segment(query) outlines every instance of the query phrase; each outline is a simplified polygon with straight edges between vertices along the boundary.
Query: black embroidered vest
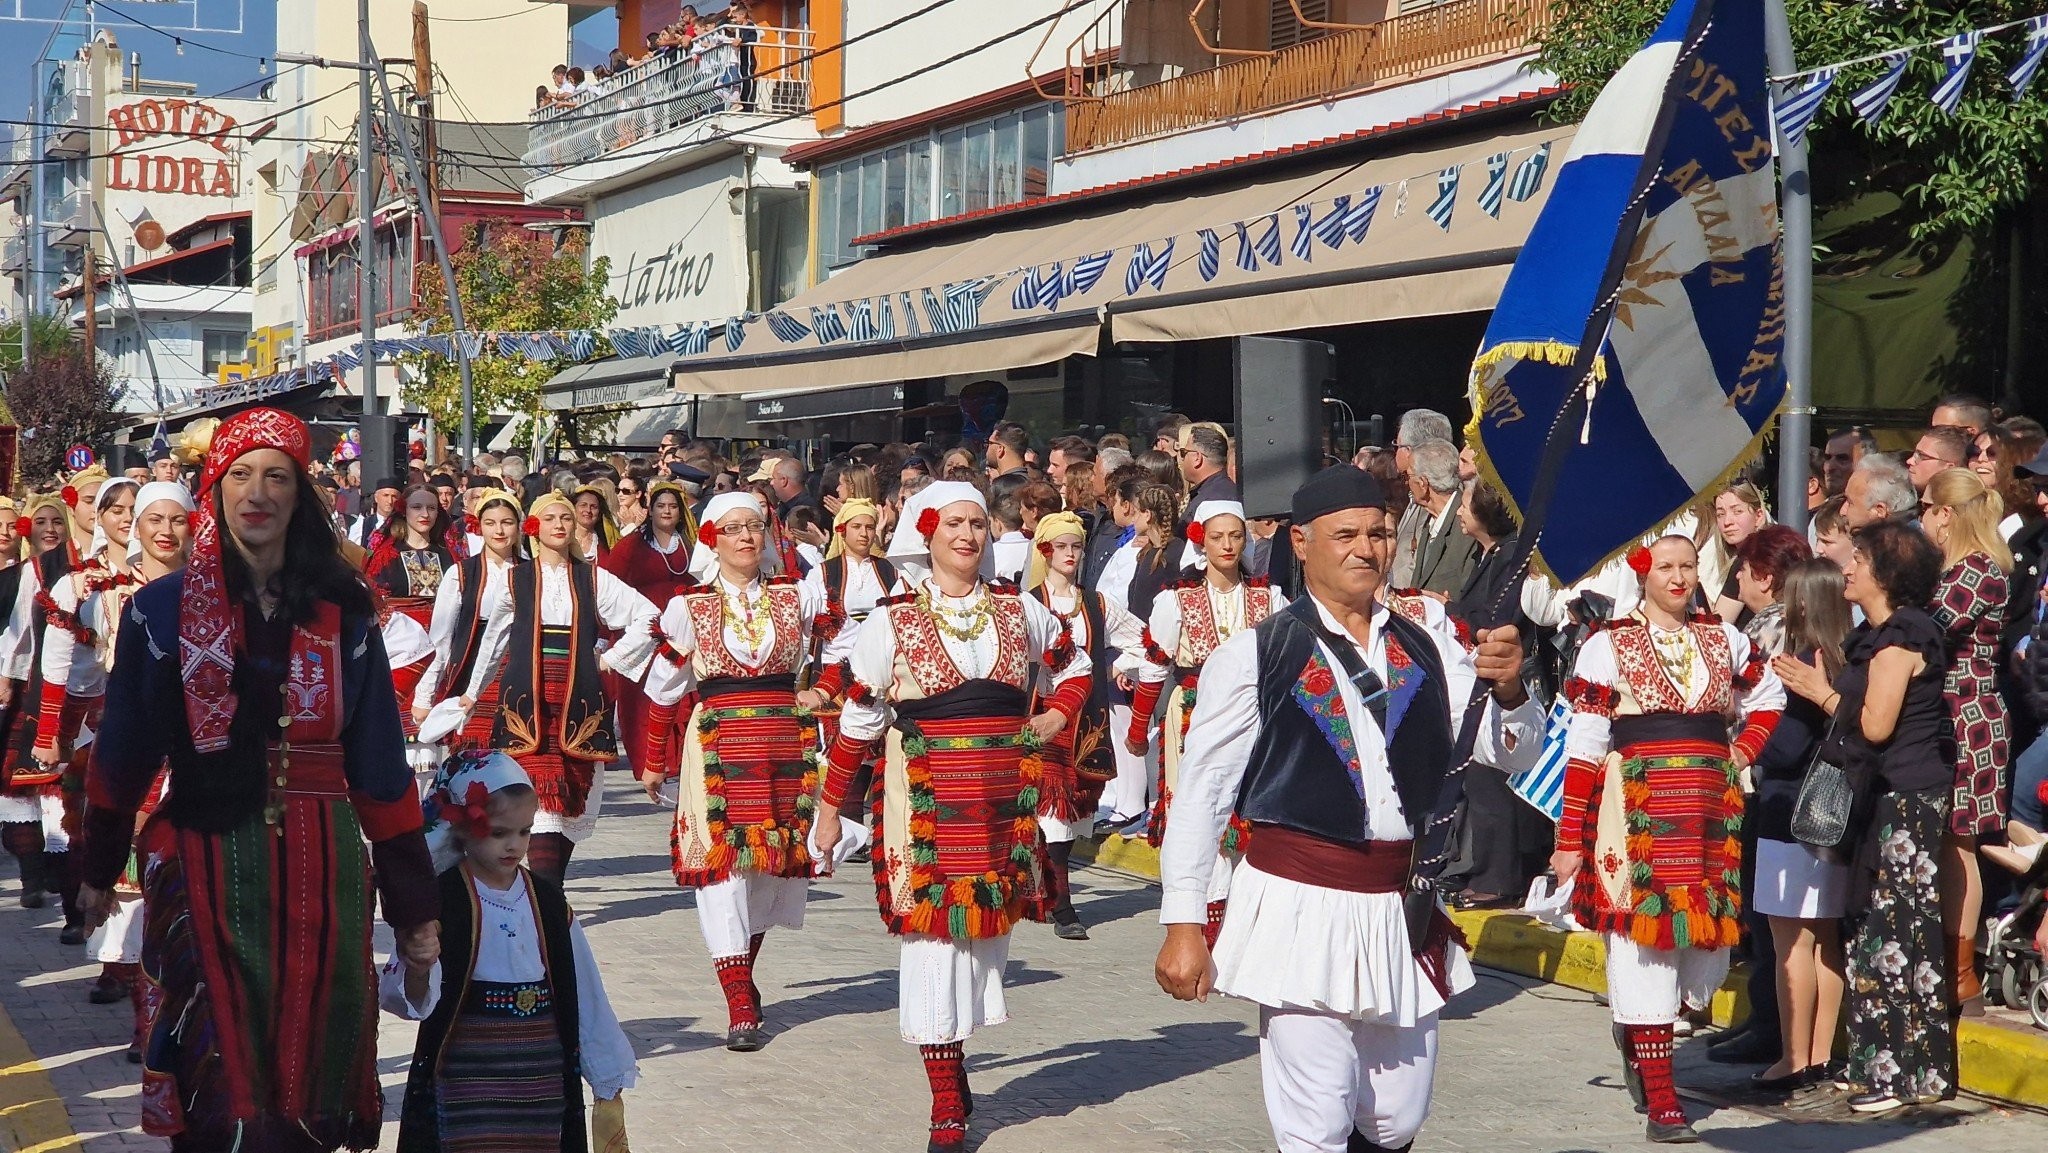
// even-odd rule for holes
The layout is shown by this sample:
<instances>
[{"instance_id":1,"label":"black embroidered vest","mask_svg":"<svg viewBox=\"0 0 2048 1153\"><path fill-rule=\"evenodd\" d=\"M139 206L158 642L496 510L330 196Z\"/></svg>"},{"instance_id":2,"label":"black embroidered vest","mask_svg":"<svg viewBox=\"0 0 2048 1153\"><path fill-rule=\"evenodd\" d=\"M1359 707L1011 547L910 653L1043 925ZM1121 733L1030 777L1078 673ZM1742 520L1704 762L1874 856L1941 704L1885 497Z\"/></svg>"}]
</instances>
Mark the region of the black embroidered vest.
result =
<instances>
[{"instance_id":1,"label":"black embroidered vest","mask_svg":"<svg viewBox=\"0 0 2048 1153\"><path fill-rule=\"evenodd\" d=\"M486 581L486 557L480 554L460 562L458 576L460 587L459 607L450 646L450 663L444 670L436 700L460 694L468 686L480 648L485 623L479 616L483 587Z\"/></svg>"},{"instance_id":2,"label":"black embroidered vest","mask_svg":"<svg viewBox=\"0 0 2048 1153\"><path fill-rule=\"evenodd\" d=\"M599 633L593 564L579 560L569 563L573 608L568 660L569 676L556 734L562 754L585 761L610 760L615 753L611 703L603 690L595 649ZM514 613L501 680L500 712L494 728L493 746L514 757L535 753L541 745L543 659L541 653L540 593L541 565L534 563L517 566L509 575L513 593Z\"/></svg>"},{"instance_id":3,"label":"black embroidered vest","mask_svg":"<svg viewBox=\"0 0 2048 1153\"><path fill-rule=\"evenodd\" d=\"M1236 812L1248 822L1274 824L1350 845L1370 840L1365 803L1350 779L1350 770L1293 692L1315 650L1316 634L1294 611L1282 611L1257 625L1259 704L1263 723L1239 789ZM1407 820L1424 821L1435 807L1455 749L1445 671L1435 643L1423 628L1389 611L1382 620L1425 678L1396 725L1386 755ZM1355 738L1370 739L1367 726L1352 718ZM1331 661L1331 672L1339 678L1345 675L1341 664Z\"/></svg>"},{"instance_id":4,"label":"black embroidered vest","mask_svg":"<svg viewBox=\"0 0 2048 1153\"><path fill-rule=\"evenodd\" d=\"M436 1009L419 1027L404 1100L397 1149L402 1153L438 1153L442 1147L436 1087L449 1032L465 1001L478 945L477 901L466 868L458 866L441 874L441 991ZM555 1025L563 1056L563 1088L562 1150L566 1153L588 1153L580 1059L580 1024L574 954L569 925L571 915L560 887L547 879L529 874L531 893L541 930L547 982L551 990Z\"/></svg>"}]
</instances>

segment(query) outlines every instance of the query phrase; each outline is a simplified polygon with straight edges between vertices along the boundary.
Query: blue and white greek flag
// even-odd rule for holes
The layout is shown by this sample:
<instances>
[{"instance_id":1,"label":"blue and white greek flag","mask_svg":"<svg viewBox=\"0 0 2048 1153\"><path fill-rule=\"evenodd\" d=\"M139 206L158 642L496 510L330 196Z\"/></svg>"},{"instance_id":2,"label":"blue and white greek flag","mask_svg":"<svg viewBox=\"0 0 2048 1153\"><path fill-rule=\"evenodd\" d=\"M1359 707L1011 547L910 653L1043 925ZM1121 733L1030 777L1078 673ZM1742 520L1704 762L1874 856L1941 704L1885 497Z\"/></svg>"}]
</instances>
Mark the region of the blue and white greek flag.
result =
<instances>
[{"instance_id":1,"label":"blue and white greek flag","mask_svg":"<svg viewBox=\"0 0 2048 1153\"><path fill-rule=\"evenodd\" d=\"M641 345L639 332L634 329L615 329L608 333L615 352L621 358L637 358L647 354ZM500 355L510 357L518 355L518 341L516 336L505 335L500 337L499 344Z\"/></svg>"},{"instance_id":2,"label":"blue and white greek flag","mask_svg":"<svg viewBox=\"0 0 2048 1153\"><path fill-rule=\"evenodd\" d=\"M1290 250L1296 259L1305 262L1311 261L1313 256L1314 234L1313 206L1306 203L1293 206L1296 228L1294 237Z\"/></svg>"},{"instance_id":3,"label":"blue and white greek flag","mask_svg":"<svg viewBox=\"0 0 2048 1153\"><path fill-rule=\"evenodd\" d=\"M847 314L846 333L849 340L855 342L866 342L878 339L879 329L875 317L875 301L865 299L844 304ZM887 316L887 298L883 297L882 302L883 314Z\"/></svg>"},{"instance_id":4,"label":"blue and white greek flag","mask_svg":"<svg viewBox=\"0 0 2048 1153\"><path fill-rule=\"evenodd\" d=\"M149 459L153 461L169 455L170 451L167 430L164 420L160 417L153 433L149 448Z\"/></svg>"},{"instance_id":5,"label":"blue and white greek flag","mask_svg":"<svg viewBox=\"0 0 2048 1153\"><path fill-rule=\"evenodd\" d=\"M1507 190L1508 198L1517 202L1525 202L1541 190L1553 143L1546 141L1518 165Z\"/></svg>"},{"instance_id":6,"label":"blue and white greek flag","mask_svg":"<svg viewBox=\"0 0 2048 1153\"><path fill-rule=\"evenodd\" d=\"M694 356L701 355L708 349L711 332L711 324L708 320L681 325L670 339L670 350L675 354L681 356Z\"/></svg>"},{"instance_id":7,"label":"blue and white greek flag","mask_svg":"<svg viewBox=\"0 0 2048 1153\"><path fill-rule=\"evenodd\" d=\"M1498 219L1506 186L1509 152L1500 152L1486 159L1487 181L1479 197L1479 206L1488 216Z\"/></svg>"},{"instance_id":8,"label":"blue and white greek flag","mask_svg":"<svg viewBox=\"0 0 2048 1153\"><path fill-rule=\"evenodd\" d=\"M1572 711L1567 700L1561 694L1554 703L1547 718L1542 752L1537 763L1528 770L1508 776L1508 785L1517 796L1554 822L1561 818L1567 762L1566 743Z\"/></svg>"},{"instance_id":9,"label":"blue and white greek flag","mask_svg":"<svg viewBox=\"0 0 2048 1153\"><path fill-rule=\"evenodd\" d=\"M1213 281L1220 271L1220 254L1221 238L1213 229L1203 228L1198 231L1199 248L1198 261L1198 271L1204 282Z\"/></svg>"},{"instance_id":10,"label":"blue and white greek flag","mask_svg":"<svg viewBox=\"0 0 2048 1153\"><path fill-rule=\"evenodd\" d=\"M2042 64L2044 57L2048 57L2048 15L2036 15L2025 22L2025 46L2023 56L2006 75L2013 89L2014 101L2021 99L2033 81Z\"/></svg>"},{"instance_id":11,"label":"blue and white greek flag","mask_svg":"<svg viewBox=\"0 0 2048 1153\"><path fill-rule=\"evenodd\" d=\"M1805 85L1775 101L1773 107L1778 130L1785 141L1794 146L1803 144L1807 130L1820 111L1823 101L1833 84L1837 74L1835 69L1829 68L1814 73Z\"/></svg>"},{"instance_id":12,"label":"blue and white greek flag","mask_svg":"<svg viewBox=\"0 0 2048 1153\"><path fill-rule=\"evenodd\" d=\"M812 306L810 310L811 330L815 335L819 344L831 344L846 338L847 330L843 319L834 305Z\"/></svg>"},{"instance_id":13,"label":"blue and white greek flag","mask_svg":"<svg viewBox=\"0 0 2048 1153\"><path fill-rule=\"evenodd\" d=\"M474 360L481 356L485 347L485 334L477 332L464 332L457 335L463 344L464 350L469 359ZM595 334L586 331L582 333L590 342L577 359L587 359L594 348Z\"/></svg>"},{"instance_id":14,"label":"blue and white greek flag","mask_svg":"<svg viewBox=\"0 0 2048 1153\"><path fill-rule=\"evenodd\" d=\"M1339 195L1332 200L1329 212L1313 226L1314 236L1332 250L1340 248L1346 238L1345 226L1352 199L1349 195ZM1309 258L1305 255L1299 254L1305 260Z\"/></svg>"},{"instance_id":15,"label":"blue and white greek flag","mask_svg":"<svg viewBox=\"0 0 2048 1153\"><path fill-rule=\"evenodd\" d=\"M1981 33L1973 30L1951 37L1940 44L1946 70L1943 77L1931 94L1931 101L1946 114L1953 115L1958 107L1981 40Z\"/></svg>"},{"instance_id":16,"label":"blue and white greek flag","mask_svg":"<svg viewBox=\"0 0 2048 1153\"><path fill-rule=\"evenodd\" d=\"M779 310L766 313L765 320L771 332L783 343L793 343L802 339L810 333L810 329L801 321Z\"/></svg>"},{"instance_id":17,"label":"blue and white greek flag","mask_svg":"<svg viewBox=\"0 0 2048 1153\"><path fill-rule=\"evenodd\" d=\"M1446 232L1451 227L1462 166L1452 166L1441 171L1437 183L1437 194L1427 210L1428 217Z\"/></svg>"},{"instance_id":18,"label":"blue and white greek flag","mask_svg":"<svg viewBox=\"0 0 2048 1153\"><path fill-rule=\"evenodd\" d=\"M1102 278L1114 256L1114 249L1077 258L1069 265L1064 289L1068 295L1080 295L1089 292Z\"/></svg>"},{"instance_id":19,"label":"blue and white greek flag","mask_svg":"<svg viewBox=\"0 0 2048 1153\"><path fill-rule=\"evenodd\" d=\"M1576 581L1672 518L1757 453L1784 396L1784 299L1761 0L1677 0L1651 39L1610 78L1582 123L1493 312L1471 375L1479 463L1521 514L1537 566L1566 584Z\"/></svg>"},{"instance_id":20,"label":"blue and white greek flag","mask_svg":"<svg viewBox=\"0 0 2048 1153\"><path fill-rule=\"evenodd\" d=\"M1354 244L1362 243L1367 236L1384 191L1383 186L1375 186L1358 197L1355 203L1350 205L1344 215L1343 230Z\"/></svg>"},{"instance_id":21,"label":"blue and white greek flag","mask_svg":"<svg viewBox=\"0 0 2048 1153\"><path fill-rule=\"evenodd\" d=\"M1882 122L1891 100L1901 82L1910 59L1910 50L1891 53L1881 59L1888 69L1879 79L1851 96L1851 103L1860 118L1873 128Z\"/></svg>"},{"instance_id":22,"label":"blue and white greek flag","mask_svg":"<svg viewBox=\"0 0 2048 1153\"><path fill-rule=\"evenodd\" d=\"M1029 267L1022 270L1018 277L1011 299L1011 309L1020 312L1027 311L1037 306L1040 289L1040 273L1036 267Z\"/></svg>"},{"instance_id":23,"label":"blue and white greek flag","mask_svg":"<svg viewBox=\"0 0 2048 1153\"><path fill-rule=\"evenodd\" d=\"M943 290L944 304L940 314L944 321L934 325L936 332L948 334L968 331L979 326L979 307L983 300L982 289L993 281L972 280L946 285Z\"/></svg>"},{"instance_id":24,"label":"blue and white greek flag","mask_svg":"<svg viewBox=\"0 0 2048 1153\"><path fill-rule=\"evenodd\" d=\"M727 351L736 351L745 340L747 322L750 318L746 314L731 316L726 320L723 333Z\"/></svg>"},{"instance_id":25,"label":"blue and white greek flag","mask_svg":"<svg viewBox=\"0 0 2048 1153\"><path fill-rule=\"evenodd\" d=\"M924 335L915 301L907 291L898 294L905 319L905 336L910 339L918 339Z\"/></svg>"},{"instance_id":26,"label":"blue and white greek flag","mask_svg":"<svg viewBox=\"0 0 2048 1153\"><path fill-rule=\"evenodd\" d=\"M1163 240L1161 250L1155 252L1150 241L1136 245L1125 277L1125 295L1134 295L1148 283L1156 290L1163 289L1167 273L1170 269L1174 246L1173 238Z\"/></svg>"},{"instance_id":27,"label":"blue and white greek flag","mask_svg":"<svg viewBox=\"0 0 2048 1153\"><path fill-rule=\"evenodd\" d=\"M1038 276L1034 304L1053 312L1057 309L1066 291L1066 274L1062 262L1055 261L1047 272ZM1035 268L1032 273L1038 274Z\"/></svg>"}]
</instances>

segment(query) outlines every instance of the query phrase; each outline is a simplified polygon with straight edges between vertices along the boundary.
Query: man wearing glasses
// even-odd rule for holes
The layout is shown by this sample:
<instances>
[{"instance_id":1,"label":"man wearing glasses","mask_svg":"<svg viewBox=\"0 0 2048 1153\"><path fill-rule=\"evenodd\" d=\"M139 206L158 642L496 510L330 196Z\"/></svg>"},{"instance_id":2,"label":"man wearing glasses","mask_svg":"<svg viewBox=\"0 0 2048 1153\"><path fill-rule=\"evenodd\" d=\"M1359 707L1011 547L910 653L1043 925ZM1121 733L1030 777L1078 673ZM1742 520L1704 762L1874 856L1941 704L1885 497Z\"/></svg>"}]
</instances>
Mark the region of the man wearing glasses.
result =
<instances>
[{"instance_id":1,"label":"man wearing glasses","mask_svg":"<svg viewBox=\"0 0 2048 1153\"><path fill-rule=\"evenodd\" d=\"M1928 429L1918 440L1914 449L1906 458L1907 472L1917 493L1923 493L1935 475L1947 469L1963 467L1973 454L1971 438L1959 427L1938 425Z\"/></svg>"},{"instance_id":2,"label":"man wearing glasses","mask_svg":"<svg viewBox=\"0 0 2048 1153\"><path fill-rule=\"evenodd\" d=\"M1188 517L1205 502L1239 502L1241 498L1238 484L1228 475L1229 439L1220 426L1207 422L1189 424L1182 430L1176 454L1178 466L1188 490L1181 517L1181 529L1184 536Z\"/></svg>"}]
</instances>

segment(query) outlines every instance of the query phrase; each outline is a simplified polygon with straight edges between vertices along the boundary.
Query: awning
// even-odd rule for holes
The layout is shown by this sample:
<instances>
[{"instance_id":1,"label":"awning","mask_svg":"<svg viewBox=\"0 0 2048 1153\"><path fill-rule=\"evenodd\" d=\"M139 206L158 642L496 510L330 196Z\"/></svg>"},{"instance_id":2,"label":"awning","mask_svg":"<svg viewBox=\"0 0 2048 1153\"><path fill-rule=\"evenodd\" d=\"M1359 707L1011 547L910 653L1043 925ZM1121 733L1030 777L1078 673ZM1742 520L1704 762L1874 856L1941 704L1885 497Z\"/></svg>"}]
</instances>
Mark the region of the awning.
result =
<instances>
[{"instance_id":1,"label":"awning","mask_svg":"<svg viewBox=\"0 0 2048 1153\"><path fill-rule=\"evenodd\" d=\"M903 388L901 382L799 393L775 393L746 397L746 417L749 424L773 424L792 421L826 419L886 412L901 412L903 404Z\"/></svg>"},{"instance_id":2,"label":"awning","mask_svg":"<svg viewBox=\"0 0 2048 1153\"><path fill-rule=\"evenodd\" d=\"M628 358L613 357L564 369L542 385L542 407L558 411L632 404L668 390L671 356Z\"/></svg>"},{"instance_id":3,"label":"awning","mask_svg":"<svg viewBox=\"0 0 2048 1153\"><path fill-rule=\"evenodd\" d=\"M1468 132L1437 146L1342 161L1172 198L1108 206L1083 215L864 260L769 313L683 326L677 346L695 348L674 362L675 388L701 394L787 392L1024 367L1096 352L1105 316L1114 341L1174 340L1250 334L1490 309L1549 188L1548 168L1561 160L1575 129L1568 125Z\"/></svg>"}]
</instances>

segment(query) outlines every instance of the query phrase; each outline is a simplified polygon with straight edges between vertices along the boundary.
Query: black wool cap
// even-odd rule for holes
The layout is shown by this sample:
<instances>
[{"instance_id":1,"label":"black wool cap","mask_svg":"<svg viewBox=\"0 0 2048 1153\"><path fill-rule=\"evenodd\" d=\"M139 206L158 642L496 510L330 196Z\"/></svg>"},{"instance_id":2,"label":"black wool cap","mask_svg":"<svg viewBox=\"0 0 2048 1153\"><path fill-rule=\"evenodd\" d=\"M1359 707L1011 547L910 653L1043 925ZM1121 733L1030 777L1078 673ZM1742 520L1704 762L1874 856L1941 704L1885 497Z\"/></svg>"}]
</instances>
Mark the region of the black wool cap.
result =
<instances>
[{"instance_id":1,"label":"black wool cap","mask_svg":"<svg viewBox=\"0 0 2048 1153\"><path fill-rule=\"evenodd\" d=\"M1387 502L1380 484L1371 474L1347 464L1326 468L1309 479L1293 496L1291 520L1295 526L1305 526L1324 515L1345 510L1370 508L1386 510Z\"/></svg>"},{"instance_id":2,"label":"black wool cap","mask_svg":"<svg viewBox=\"0 0 2048 1153\"><path fill-rule=\"evenodd\" d=\"M400 491L405 487L402 481L394 477L387 477L377 481L372 490L373 492L386 489Z\"/></svg>"},{"instance_id":3,"label":"black wool cap","mask_svg":"<svg viewBox=\"0 0 2048 1153\"><path fill-rule=\"evenodd\" d=\"M456 489L457 485L453 478L444 474L436 474L427 481L429 487L437 488Z\"/></svg>"}]
</instances>

